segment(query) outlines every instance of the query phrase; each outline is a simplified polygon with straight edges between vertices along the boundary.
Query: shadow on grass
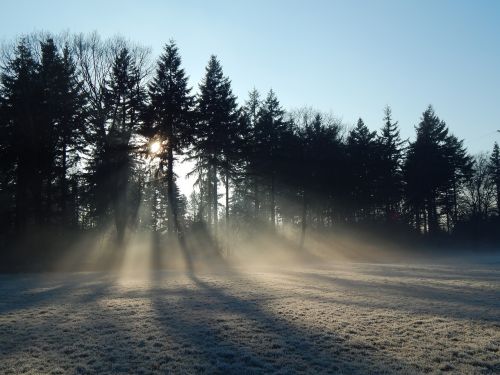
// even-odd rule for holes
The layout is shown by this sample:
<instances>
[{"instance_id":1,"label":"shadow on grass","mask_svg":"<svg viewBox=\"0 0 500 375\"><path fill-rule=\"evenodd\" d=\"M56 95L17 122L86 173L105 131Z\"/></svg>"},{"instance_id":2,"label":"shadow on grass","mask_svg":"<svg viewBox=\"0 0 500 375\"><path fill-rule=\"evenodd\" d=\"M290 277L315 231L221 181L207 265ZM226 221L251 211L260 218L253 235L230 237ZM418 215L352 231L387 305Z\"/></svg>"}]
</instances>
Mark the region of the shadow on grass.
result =
<instances>
[{"instance_id":1,"label":"shadow on grass","mask_svg":"<svg viewBox=\"0 0 500 375\"><path fill-rule=\"evenodd\" d=\"M287 271L283 273L293 276L292 281L303 284L305 279L309 281L306 288L314 289L320 292L323 296L330 291L340 291L345 290L349 298L346 304L357 304L362 307L395 309L410 312L446 316L459 319L478 319L486 321L498 321L498 312L500 308L500 292L498 288L474 288L460 285L456 286L448 285L438 286L429 284L432 278L419 282L404 282L404 278L400 281L358 280L350 278L307 272ZM325 302L333 302L340 303L339 299L330 300L326 297L322 297ZM358 297L362 302L356 302L352 297ZM493 275L491 280L496 280ZM438 281L441 276L437 276Z\"/></svg>"}]
</instances>

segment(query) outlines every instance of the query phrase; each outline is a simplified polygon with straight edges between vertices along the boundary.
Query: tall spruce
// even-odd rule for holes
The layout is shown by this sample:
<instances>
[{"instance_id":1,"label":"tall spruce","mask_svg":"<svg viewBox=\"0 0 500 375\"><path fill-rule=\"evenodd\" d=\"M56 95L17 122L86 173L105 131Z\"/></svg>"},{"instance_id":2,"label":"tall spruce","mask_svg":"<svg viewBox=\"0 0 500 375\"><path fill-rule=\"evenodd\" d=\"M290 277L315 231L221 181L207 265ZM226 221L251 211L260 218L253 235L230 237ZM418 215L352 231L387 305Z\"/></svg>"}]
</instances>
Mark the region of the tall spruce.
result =
<instances>
[{"instance_id":1,"label":"tall spruce","mask_svg":"<svg viewBox=\"0 0 500 375\"><path fill-rule=\"evenodd\" d=\"M391 108L387 105L384 110L384 125L378 137L380 162L378 191L380 200L384 207L385 215L387 221L394 219L399 212L399 203L401 202L403 185L402 178L403 146L405 142L401 140L397 121L393 122Z\"/></svg>"},{"instance_id":2,"label":"tall spruce","mask_svg":"<svg viewBox=\"0 0 500 375\"><path fill-rule=\"evenodd\" d=\"M435 113L433 108L429 106L422 116L421 123L416 127L417 135L416 140L410 144L405 164L406 197L415 219L415 225L418 230L432 234L439 232L441 228L441 216L447 213L446 206L446 198L449 191L457 187L461 179L470 167L470 161L462 142L455 137L449 134L446 124Z\"/></svg>"},{"instance_id":3,"label":"tall spruce","mask_svg":"<svg viewBox=\"0 0 500 375\"><path fill-rule=\"evenodd\" d=\"M194 101L190 94L191 90L188 86L188 78L181 66L181 60L174 40L164 47L164 51L158 60L155 75L149 86L149 92L150 104L148 110L148 121L145 127L145 134L162 145L158 154L160 161L160 168L166 169L167 198L168 202L168 229L170 233L179 230L178 215L178 204L175 192L175 178L174 169L175 155L180 155L190 143L193 135L194 118L192 113Z\"/></svg>"},{"instance_id":4,"label":"tall spruce","mask_svg":"<svg viewBox=\"0 0 500 375\"><path fill-rule=\"evenodd\" d=\"M249 92L247 101L245 102L244 109L246 115L248 134L248 140L247 144L249 147L246 151L246 157L247 161L246 170L248 178L252 180L250 190L253 196L254 220L258 219L260 212L261 199L260 194L260 187L261 183L257 163L258 155L254 152L255 148L253 146L256 141L256 125L258 120L258 116L261 104L260 94L256 88Z\"/></svg>"},{"instance_id":5,"label":"tall spruce","mask_svg":"<svg viewBox=\"0 0 500 375\"><path fill-rule=\"evenodd\" d=\"M495 142L493 148L490 158L489 165L489 172L494 185L495 186L497 213L500 217L500 150L499 146L497 142Z\"/></svg>"},{"instance_id":6,"label":"tall spruce","mask_svg":"<svg viewBox=\"0 0 500 375\"><path fill-rule=\"evenodd\" d=\"M105 98L105 106L109 115L109 126L106 139L104 158L101 162L101 177L108 200L112 210L119 244L124 240L125 232L131 220L136 214L133 199L133 191L135 187L131 180L134 160L132 138L140 128L142 115L144 108L145 93L139 70L136 66L127 48L122 48L117 55L113 63L111 75L107 82Z\"/></svg>"},{"instance_id":7,"label":"tall spruce","mask_svg":"<svg viewBox=\"0 0 500 375\"><path fill-rule=\"evenodd\" d=\"M7 62L6 66L1 75L2 120L1 124L2 128L1 147L2 153L1 164L5 191L8 199L13 198L11 202L2 207L12 207L12 216L15 228L18 232L22 232L32 217L33 208L39 204L34 201L34 187L39 185L40 173L37 159L39 144L38 140L39 100L40 95L39 88L38 74L39 65L33 56L31 49L27 40L23 38L17 45L13 58Z\"/></svg>"},{"instance_id":8,"label":"tall spruce","mask_svg":"<svg viewBox=\"0 0 500 375\"><path fill-rule=\"evenodd\" d=\"M347 153L349 160L350 171L348 177L351 189L350 198L351 217L356 221L371 218L375 208L378 173L379 157L375 131L370 131L360 117L355 127L349 133L347 140Z\"/></svg>"},{"instance_id":9,"label":"tall spruce","mask_svg":"<svg viewBox=\"0 0 500 375\"><path fill-rule=\"evenodd\" d=\"M45 202L44 213L45 220L50 220L64 226L76 226L77 217L75 200L76 190L76 177L67 175L70 168L75 167L79 157L79 152L83 151L82 139L83 121L85 106L85 99L81 91L81 87L76 78L75 67L67 45L60 52L53 39L49 38L41 43L41 60L39 72L39 80L41 92L40 103L41 120L39 126L41 133L40 142L43 148L41 162L41 172L44 177L43 196ZM70 197L70 186L73 193Z\"/></svg>"},{"instance_id":10,"label":"tall spruce","mask_svg":"<svg viewBox=\"0 0 500 375\"><path fill-rule=\"evenodd\" d=\"M85 150L86 144L85 139L86 131L85 127L87 114L87 99L82 89L82 83L78 80L76 64L70 50L69 46L65 44L62 54L62 61L60 87L62 93L60 101L58 147L56 156L58 165L58 176L60 187L60 192L61 216L64 223L73 227L77 226L78 214L77 210L79 202L79 174L77 170L81 157Z\"/></svg>"},{"instance_id":11,"label":"tall spruce","mask_svg":"<svg viewBox=\"0 0 500 375\"><path fill-rule=\"evenodd\" d=\"M208 181L207 189L209 202L207 206L209 224L213 223L217 229L218 217L218 176L227 165L226 161L229 160L229 150L233 135L233 129L237 122L237 110L236 99L232 92L230 79L224 76L220 62L212 55L207 66L205 75L200 86L200 92L197 99L197 125L193 148L193 156L196 160L196 168L201 171L207 171Z\"/></svg>"},{"instance_id":12,"label":"tall spruce","mask_svg":"<svg viewBox=\"0 0 500 375\"><path fill-rule=\"evenodd\" d=\"M260 107L257 120L254 129L254 152L255 158L254 162L269 189L269 202L270 222L273 229L276 224L276 206L277 184L279 169L283 164L282 151L282 141L286 132L290 130L287 123L284 118L285 113L280 104L272 88Z\"/></svg>"}]
</instances>

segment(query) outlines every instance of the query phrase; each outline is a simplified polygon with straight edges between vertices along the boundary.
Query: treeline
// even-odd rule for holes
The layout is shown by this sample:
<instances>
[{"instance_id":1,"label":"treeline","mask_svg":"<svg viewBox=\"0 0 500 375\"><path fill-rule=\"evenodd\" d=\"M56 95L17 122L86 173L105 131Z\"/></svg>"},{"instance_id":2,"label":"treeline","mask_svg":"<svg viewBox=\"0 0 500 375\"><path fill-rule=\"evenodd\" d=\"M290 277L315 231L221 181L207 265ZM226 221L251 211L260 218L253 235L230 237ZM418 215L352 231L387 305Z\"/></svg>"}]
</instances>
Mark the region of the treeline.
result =
<instances>
[{"instance_id":1,"label":"treeline","mask_svg":"<svg viewBox=\"0 0 500 375\"><path fill-rule=\"evenodd\" d=\"M430 106L422 113L414 141L403 140L388 106L378 132L370 130L361 119L350 130L334 117L309 109L285 111L272 90L262 97L255 88L240 106L218 58L211 56L198 90L190 88L177 46L173 41L167 43L157 61L152 61L150 50L119 38L104 40L95 33L88 35L30 35L3 49L0 85L0 176L1 228L3 241L25 235L35 228L51 229L56 232L113 230L120 244L130 231L147 229L168 236L184 235L193 226L202 225L216 236L218 231L246 228L250 231L289 226L300 231L302 244L308 227L325 230L339 226L378 223L390 228L403 227L424 235L455 233L495 233L500 205L500 157L498 143L494 144L492 152L471 156ZM192 196L186 197L179 191L176 172L186 159L193 167L189 174L196 179Z\"/></svg>"}]
</instances>

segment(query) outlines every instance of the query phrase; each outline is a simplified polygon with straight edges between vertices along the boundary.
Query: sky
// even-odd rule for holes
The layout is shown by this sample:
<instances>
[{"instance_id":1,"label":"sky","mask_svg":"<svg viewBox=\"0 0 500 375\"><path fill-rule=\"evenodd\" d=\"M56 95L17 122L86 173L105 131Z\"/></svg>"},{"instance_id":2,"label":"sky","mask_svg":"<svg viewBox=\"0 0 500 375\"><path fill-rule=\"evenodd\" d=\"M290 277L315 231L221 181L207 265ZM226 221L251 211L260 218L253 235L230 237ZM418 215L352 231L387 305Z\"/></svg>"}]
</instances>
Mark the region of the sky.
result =
<instances>
[{"instance_id":1,"label":"sky","mask_svg":"<svg viewBox=\"0 0 500 375\"><path fill-rule=\"evenodd\" d=\"M394 119L399 121L403 138L412 138L422 113L430 103L440 118L446 121L452 133L461 138L472 153L491 150L494 141L500 141L500 88L500 1L492 0L354 0L348 1L322 0L284 0L138 1L68 0L56 1L0 0L0 41L8 41L22 34L37 31L99 32L103 37L119 35L152 48L154 57L159 55L164 44L172 38L177 42L190 82L196 92L210 55L215 53L221 61L225 74L230 77L234 93L242 104L253 87L265 94L272 87L286 110L310 105L319 110L332 113L348 125L353 125L360 116L372 130L381 128L384 106L391 105Z\"/></svg>"}]
</instances>

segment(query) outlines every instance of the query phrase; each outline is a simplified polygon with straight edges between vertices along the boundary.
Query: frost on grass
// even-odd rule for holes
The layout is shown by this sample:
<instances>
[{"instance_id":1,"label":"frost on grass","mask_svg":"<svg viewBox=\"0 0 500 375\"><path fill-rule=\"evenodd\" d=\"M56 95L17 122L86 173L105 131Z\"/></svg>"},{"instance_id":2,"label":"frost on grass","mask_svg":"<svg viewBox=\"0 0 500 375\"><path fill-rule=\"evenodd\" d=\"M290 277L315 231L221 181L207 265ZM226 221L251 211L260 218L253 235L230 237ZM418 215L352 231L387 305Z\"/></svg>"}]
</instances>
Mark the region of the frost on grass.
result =
<instances>
[{"instance_id":1,"label":"frost on grass","mask_svg":"<svg viewBox=\"0 0 500 375\"><path fill-rule=\"evenodd\" d=\"M42 275L0 275L0 374L32 373L75 374L100 373L225 373L251 374L256 373L381 373L500 373L500 275L496 267L462 267L341 264L329 267L261 272L238 272L192 274L176 272L155 272L146 278L124 279L101 273Z\"/></svg>"}]
</instances>

